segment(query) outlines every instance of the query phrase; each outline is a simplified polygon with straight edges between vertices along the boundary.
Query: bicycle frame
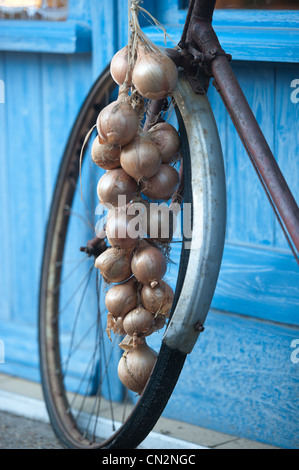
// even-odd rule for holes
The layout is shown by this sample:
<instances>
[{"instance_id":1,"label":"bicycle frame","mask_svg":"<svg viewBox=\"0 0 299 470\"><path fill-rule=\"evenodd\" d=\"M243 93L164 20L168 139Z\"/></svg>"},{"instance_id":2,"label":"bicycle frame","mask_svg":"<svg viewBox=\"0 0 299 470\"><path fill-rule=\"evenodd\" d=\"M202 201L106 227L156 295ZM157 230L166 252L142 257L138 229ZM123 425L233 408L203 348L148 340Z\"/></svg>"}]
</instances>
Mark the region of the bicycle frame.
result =
<instances>
[{"instance_id":1,"label":"bicycle frame","mask_svg":"<svg viewBox=\"0 0 299 470\"><path fill-rule=\"evenodd\" d=\"M168 53L177 65L183 66L187 72L191 71L189 78L192 84L194 93L204 93L208 89L210 78L214 78L214 84L227 110L271 204L275 214L298 264L299 263L299 209L295 200L261 130L229 63L231 56L224 51L212 26L212 21L216 0L190 0L190 3L181 39L179 44L180 52L176 50L168 50ZM205 72L207 85L204 90L198 82L194 70L194 62ZM154 112L150 110L149 120Z\"/></svg>"},{"instance_id":2,"label":"bicycle frame","mask_svg":"<svg viewBox=\"0 0 299 470\"><path fill-rule=\"evenodd\" d=\"M238 133L270 201L287 239L286 229L298 253L299 251L299 210L295 200L282 174L246 99L229 63L230 58L222 49L212 25L212 18L215 6L216 0L191 0L185 26L180 44L181 48L191 52L210 73L215 80L215 85ZM298 255L288 240L296 260L299 264Z\"/></svg>"}]
</instances>

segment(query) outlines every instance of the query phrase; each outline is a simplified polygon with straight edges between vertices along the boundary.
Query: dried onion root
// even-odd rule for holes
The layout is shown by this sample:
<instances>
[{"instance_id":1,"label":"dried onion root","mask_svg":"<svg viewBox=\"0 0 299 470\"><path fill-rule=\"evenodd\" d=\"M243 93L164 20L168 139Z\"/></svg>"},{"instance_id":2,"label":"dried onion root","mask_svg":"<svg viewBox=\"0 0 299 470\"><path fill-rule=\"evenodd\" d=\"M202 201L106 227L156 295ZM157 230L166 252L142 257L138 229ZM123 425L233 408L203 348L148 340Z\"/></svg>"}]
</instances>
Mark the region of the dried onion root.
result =
<instances>
[{"instance_id":1,"label":"dried onion root","mask_svg":"<svg viewBox=\"0 0 299 470\"><path fill-rule=\"evenodd\" d=\"M111 340L111 329L115 335L125 335L126 333L123 328L123 317L119 317L115 318L110 312L108 312L107 317L107 323L106 332L110 340Z\"/></svg>"},{"instance_id":2,"label":"dried onion root","mask_svg":"<svg viewBox=\"0 0 299 470\"><path fill-rule=\"evenodd\" d=\"M138 306L138 307L126 314L123 320L123 328L126 333L130 336L134 337L134 335L140 336L142 337L147 335L147 334L152 328L155 325L154 316L142 306Z\"/></svg>"}]
</instances>

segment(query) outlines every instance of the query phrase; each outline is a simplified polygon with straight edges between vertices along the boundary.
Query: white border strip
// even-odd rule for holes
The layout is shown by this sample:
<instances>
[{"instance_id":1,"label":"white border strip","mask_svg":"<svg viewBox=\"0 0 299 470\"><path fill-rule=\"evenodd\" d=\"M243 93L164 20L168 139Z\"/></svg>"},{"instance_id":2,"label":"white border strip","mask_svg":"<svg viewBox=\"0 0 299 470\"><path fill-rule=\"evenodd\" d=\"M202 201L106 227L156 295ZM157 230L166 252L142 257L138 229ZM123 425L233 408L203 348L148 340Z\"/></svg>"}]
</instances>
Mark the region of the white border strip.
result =
<instances>
[{"instance_id":1,"label":"white border strip","mask_svg":"<svg viewBox=\"0 0 299 470\"><path fill-rule=\"evenodd\" d=\"M5 391L0 391L0 409L1 411L10 413L30 419L48 423L50 423L45 403L41 400L35 399L25 396ZM138 448L141 449L207 449L207 447L200 446L196 444L161 434L155 432L151 432ZM101 431L100 437L104 438L109 436L103 436L103 429L109 429L111 426L111 421L107 419L101 419L98 424L97 429L99 433Z\"/></svg>"}]
</instances>

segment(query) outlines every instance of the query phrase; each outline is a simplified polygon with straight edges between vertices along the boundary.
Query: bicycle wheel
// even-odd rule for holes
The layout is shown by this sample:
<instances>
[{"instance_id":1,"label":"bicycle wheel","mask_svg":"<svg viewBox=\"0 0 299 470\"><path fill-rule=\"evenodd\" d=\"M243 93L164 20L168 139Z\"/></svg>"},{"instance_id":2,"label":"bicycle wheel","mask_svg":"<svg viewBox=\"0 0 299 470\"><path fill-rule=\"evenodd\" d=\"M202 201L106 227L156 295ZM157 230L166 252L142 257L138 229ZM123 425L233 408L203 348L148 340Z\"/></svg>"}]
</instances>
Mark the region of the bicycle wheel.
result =
<instances>
[{"instance_id":1,"label":"bicycle wheel","mask_svg":"<svg viewBox=\"0 0 299 470\"><path fill-rule=\"evenodd\" d=\"M157 361L149 381L138 401L123 388L115 385L120 348L110 343L105 334L105 312L98 294L103 287L94 267L94 257L100 252L101 246L90 247L85 254L80 250L94 235L94 221L86 220L88 212L94 215L96 204L93 199L97 189L90 183L95 179L92 167L84 157L82 168L82 181L90 191L82 202L80 198L79 163L80 150L86 134L93 125L99 112L113 97L115 85L107 68L92 88L78 115L65 150L55 188L46 234L40 288L39 323L39 343L42 386L46 405L53 428L61 442L68 448L91 449L99 448L110 449L136 448L145 438L157 422L171 395L183 366L186 356L192 349L207 315L215 288L221 261L224 240L225 222L225 189L223 163L220 143L213 115L206 96L193 95L187 80L181 75L174 99L182 146L184 170L184 204L190 205L193 222L192 238L183 240L174 301L170 319L160 343Z\"/></svg>"}]
</instances>

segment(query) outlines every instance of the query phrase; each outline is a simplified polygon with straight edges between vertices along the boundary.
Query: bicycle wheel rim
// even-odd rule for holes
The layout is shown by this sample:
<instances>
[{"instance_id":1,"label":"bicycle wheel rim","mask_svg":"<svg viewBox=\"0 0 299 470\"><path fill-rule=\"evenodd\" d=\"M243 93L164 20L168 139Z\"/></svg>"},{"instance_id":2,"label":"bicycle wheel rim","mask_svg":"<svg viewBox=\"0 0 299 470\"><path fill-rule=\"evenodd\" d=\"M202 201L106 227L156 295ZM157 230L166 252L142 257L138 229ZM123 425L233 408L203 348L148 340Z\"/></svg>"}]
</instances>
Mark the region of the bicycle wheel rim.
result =
<instances>
[{"instance_id":1,"label":"bicycle wheel rim","mask_svg":"<svg viewBox=\"0 0 299 470\"><path fill-rule=\"evenodd\" d=\"M60 369L59 343L59 336L52 312L57 310L58 298L49 294L49 284L51 277L60 276L59 269L53 274L53 249L55 253L54 259L62 259L65 231L64 222L58 223L59 207L60 201L68 197L63 193L71 190L63 184L66 174L78 176L78 153L83 142L77 142L76 136L84 120L93 123L100 108L91 106L96 100L95 98L101 87L107 90L113 86L108 67L91 91L79 114L80 118L75 123L61 166L60 172L55 191L49 220L45 245L40 291L39 337L42 384L48 411L54 430L64 445L73 448L136 448L144 439L156 423L166 405L179 376L185 360L186 354L175 347L162 343L157 362L148 384L134 409L123 425L114 433L102 442L93 443L83 437L71 413L67 412L69 408L62 376ZM186 201L192 201L192 191L190 185L190 170L187 137L185 133L184 143L185 147L184 164L185 193ZM174 308L179 298L189 260L189 250L182 250L179 276L175 295ZM76 162L77 168L72 167L73 162L70 156L75 150L76 145L77 157ZM182 134L185 132L181 123Z\"/></svg>"}]
</instances>

